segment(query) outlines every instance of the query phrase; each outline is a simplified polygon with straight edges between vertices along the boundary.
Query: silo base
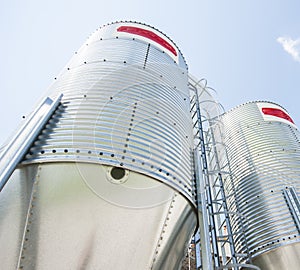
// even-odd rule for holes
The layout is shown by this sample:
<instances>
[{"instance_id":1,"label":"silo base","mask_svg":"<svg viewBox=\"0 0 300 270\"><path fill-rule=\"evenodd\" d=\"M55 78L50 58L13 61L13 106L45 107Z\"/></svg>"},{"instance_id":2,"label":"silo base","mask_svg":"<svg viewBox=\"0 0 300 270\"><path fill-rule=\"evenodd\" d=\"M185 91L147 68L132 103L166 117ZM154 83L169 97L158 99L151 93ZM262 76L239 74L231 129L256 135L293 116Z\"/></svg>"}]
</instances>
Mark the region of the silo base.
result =
<instances>
[{"instance_id":1,"label":"silo base","mask_svg":"<svg viewBox=\"0 0 300 270\"><path fill-rule=\"evenodd\" d=\"M191 204L181 195L173 189L148 176L136 172L99 164L68 162L55 162L51 163L32 164L21 167L14 172L1 194L0 201L0 246L5 252L0 253L1 269L35 269L48 270L56 269L60 270L69 269L108 269L118 270L129 269L133 270L148 269L159 270L179 269L191 237L196 225L196 215Z\"/></svg>"},{"instance_id":2,"label":"silo base","mask_svg":"<svg viewBox=\"0 0 300 270\"><path fill-rule=\"evenodd\" d=\"M300 266L300 243L296 243L284 246L283 246L262 254L258 256L253 259L253 264L254 264L262 269L260 270L281 270L285 269L292 270L298 270Z\"/></svg>"}]
</instances>

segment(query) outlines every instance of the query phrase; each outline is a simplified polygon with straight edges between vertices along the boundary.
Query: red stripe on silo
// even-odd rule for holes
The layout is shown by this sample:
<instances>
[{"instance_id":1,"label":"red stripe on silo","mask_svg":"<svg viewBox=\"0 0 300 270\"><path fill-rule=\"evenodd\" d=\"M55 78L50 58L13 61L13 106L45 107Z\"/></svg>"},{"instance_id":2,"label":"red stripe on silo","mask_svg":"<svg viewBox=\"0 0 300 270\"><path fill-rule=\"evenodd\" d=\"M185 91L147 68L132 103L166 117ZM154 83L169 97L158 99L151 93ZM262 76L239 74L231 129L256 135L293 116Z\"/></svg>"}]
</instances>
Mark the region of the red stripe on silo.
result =
<instances>
[{"instance_id":1,"label":"red stripe on silo","mask_svg":"<svg viewBox=\"0 0 300 270\"><path fill-rule=\"evenodd\" d=\"M137 35L142 36L151 40L157 43L162 46L168 50L173 54L176 56L177 56L177 52L175 48L169 43L165 40L153 32L152 31L141 28L130 26L121 26L116 30L119 32L124 32L133 34Z\"/></svg>"},{"instance_id":2,"label":"red stripe on silo","mask_svg":"<svg viewBox=\"0 0 300 270\"><path fill-rule=\"evenodd\" d=\"M262 108L262 112L266 115L269 115L281 118L286 120L294 124L294 123L290 116L286 113L280 109L276 108Z\"/></svg>"}]
</instances>

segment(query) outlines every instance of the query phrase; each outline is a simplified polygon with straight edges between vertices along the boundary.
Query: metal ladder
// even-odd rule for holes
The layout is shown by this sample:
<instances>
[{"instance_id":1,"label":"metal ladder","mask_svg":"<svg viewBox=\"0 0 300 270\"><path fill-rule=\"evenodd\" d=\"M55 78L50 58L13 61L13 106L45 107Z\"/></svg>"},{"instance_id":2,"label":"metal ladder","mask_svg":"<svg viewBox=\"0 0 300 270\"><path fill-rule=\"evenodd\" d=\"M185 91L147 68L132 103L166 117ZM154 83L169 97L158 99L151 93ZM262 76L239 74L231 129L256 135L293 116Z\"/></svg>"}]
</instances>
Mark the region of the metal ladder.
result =
<instances>
[{"instance_id":1,"label":"metal ladder","mask_svg":"<svg viewBox=\"0 0 300 270\"><path fill-rule=\"evenodd\" d=\"M230 269L237 270L246 267L249 269L260 269L249 263L251 259L248 252L241 254L236 253L234 241L234 234L231 227L230 216L234 215L241 219L244 218L238 213L233 213L228 210L226 194L224 188L224 177L231 177L230 167L228 162L224 164L220 164L213 131L212 126L211 117L207 111L203 116L201 102L215 102L213 99L209 100L209 88L206 87L206 81L196 81L190 78L191 104L191 113L194 125L194 131L195 147L194 152L195 172L195 176L197 192L197 201L201 249L201 267L197 269ZM241 234L244 238L244 230L235 233ZM200 100L203 94L204 101Z\"/></svg>"}]
</instances>

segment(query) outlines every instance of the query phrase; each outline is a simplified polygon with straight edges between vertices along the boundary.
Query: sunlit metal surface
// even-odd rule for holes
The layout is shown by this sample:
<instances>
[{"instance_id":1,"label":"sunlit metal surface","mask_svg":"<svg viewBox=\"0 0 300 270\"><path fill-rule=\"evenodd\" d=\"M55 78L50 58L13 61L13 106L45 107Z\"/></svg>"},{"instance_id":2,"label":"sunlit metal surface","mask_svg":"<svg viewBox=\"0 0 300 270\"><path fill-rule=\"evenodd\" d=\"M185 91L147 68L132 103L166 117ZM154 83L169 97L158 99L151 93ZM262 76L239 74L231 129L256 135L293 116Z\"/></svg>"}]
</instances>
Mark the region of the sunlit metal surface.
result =
<instances>
[{"instance_id":1,"label":"sunlit metal surface","mask_svg":"<svg viewBox=\"0 0 300 270\"><path fill-rule=\"evenodd\" d=\"M0 199L0 244L5 253L0 254L1 268L6 269L152 269L179 269L196 226L195 198L192 159L193 142L192 123L190 112L187 66L177 46L167 37L156 29L137 23L120 22L105 26L97 30L77 52L49 89L49 97L54 99L63 93L61 103L36 139L29 151L2 191ZM133 37L131 33L118 32L119 27L124 25L137 27L139 33ZM171 46L169 51L162 50Z\"/></svg>"},{"instance_id":2,"label":"sunlit metal surface","mask_svg":"<svg viewBox=\"0 0 300 270\"><path fill-rule=\"evenodd\" d=\"M224 179L224 183L234 235L235 246L238 253L245 253L249 252L254 261L264 261L263 255L275 249L298 242L300 240L299 229L292 215L299 214L299 209L295 209L294 213L290 208L284 195L284 190L292 188L299 194L300 186L299 176L300 172L300 147L299 142L300 136L299 132L294 125L276 117L265 119L260 109L264 106L277 108L278 105L267 102L255 102L242 105L226 113L213 123L214 133L217 139L217 145L218 153L221 158L221 164L229 160L231 173ZM286 248L284 252L274 251L283 256L282 260L298 261L292 268L285 269L296 269L299 265L299 257L294 254L299 249L299 245L294 245L293 248ZM263 262L263 269L283 269L276 265L276 261ZM296 202L293 207L297 208Z\"/></svg>"},{"instance_id":3,"label":"sunlit metal surface","mask_svg":"<svg viewBox=\"0 0 300 270\"><path fill-rule=\"evenodd\" d=\"M141 174L130 171L125 183L118 184L110 181L107 175L109 166L79 163L46 163L39 165L27 165L17 170L3 190L0 197L1 233L1 248L6 251L0 254L2 269L139 269L176 269L183 258L190 238L196 225L196 220L194 212L184 197L172 189L157 181Z\"/></svg>"},{"instance_id":4,"label":"sunlit metal surface","mask_svg":"<svg viewBox=\"0 0 300 270\"><path fill-rule=\"evenodd\" d=\"M54 101L47 97L38 107L32 114L28 120L15 135L12 139L6 146L3 150L0 155L0 192L17 166L22 160L24 156L28 151L32 144L47 122L52 115L55 110L58 106L62 96L61 95Z\"/></svg>"},{"instance_id":5,"label":"sunlit metal surface","mask_svg":"<svg viewBox=\"0 0 300 270\"><path fill-rule=\"evenodd\" d=\"M4 150L0 162L3 177L0 201L0 246L5 252L0 253L1 269L91 269L138 270L142 269L161 270L179 269L186 254L192 238L190 248L197 250L197 267L204 269L259 269L266 270L297 269L300 264L300 180L300 134L288 112L277 104L262 101L244 104L226 113L215 97L216 93L204 80L198 80L190 75L181 52L172 40L158 30L147 25L134 22L118 22L101 27L92 34L50 86L45 106L52 105L47 114L33 113L32 118ZM194 236L197 228L200 238ZM192 266L189 257L186 265Z\"/></svg>"},{"instance_id":6,"label":"sunlit metal surface","mask_svg":"<svg viewBox=\"0 0 300 270\"><path fill-rule=\"evenodd\" d=\"M174 187L186 196L190 201L194 203L194 194L192 178L191 152L193 148L192 123L189 111L189 91L187 87L187 68L180 53L178 66L168 55L156 47L132 38L116 38L114 31L121 23L110 25L100 29L89 38L87 43L83 45L51 87L49 91L53 93L63 93L64 97L61 105L27 156L24 162L28 163L37 162L45 162L61 160L80 161L122 166L149 175Z\"/></svg>"}]
</instances>

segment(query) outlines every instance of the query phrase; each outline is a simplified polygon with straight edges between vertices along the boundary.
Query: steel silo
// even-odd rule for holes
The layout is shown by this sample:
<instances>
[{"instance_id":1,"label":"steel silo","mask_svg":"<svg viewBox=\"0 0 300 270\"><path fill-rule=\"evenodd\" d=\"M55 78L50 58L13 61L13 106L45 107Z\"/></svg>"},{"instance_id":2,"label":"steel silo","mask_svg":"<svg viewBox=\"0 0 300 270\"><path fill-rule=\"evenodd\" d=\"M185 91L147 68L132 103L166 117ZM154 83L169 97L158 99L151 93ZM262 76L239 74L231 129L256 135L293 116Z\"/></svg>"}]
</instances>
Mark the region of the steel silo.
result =
<instances>
[{"instance_id":1,"label":"steel silo","mask_svg":"<svg viewBox=\"0 0 300 270\"><path fill-rule=\"evenodd\" d=\"M190 110L187 66L181 52L172 40L155 28L135 22L117 22L98 28L75 54L50 87L48 99L32 114L13 140L27 146L19 153L8 147L4 151L3 157L9 160L17 153L21 160L3 188L0 199L1 232L0 243L5 253L1 253L1 266L8 269L178 269L184 256L196 226L195 201L192 158L193 141L192 122ZM56 103L47 115L43 112L47 106ZM31 132L38 121L41 128ZM27 135L35 140L26 140Z\"/></svg>"},{"instance_id":2,"label":"steel silo","mask_svg":"<svg viewBox=\"0 0 300 270\"><path fill-rule=\"evenodd\" d=\"M299 225L300 211L299 197L300 191L300 134L292 119L284 108L274 103L261 101L246 103L231 110L210 122L215 139L215 144L221 167L225 170L223 180L226 201L229 209L228 213L231 223L236 254L245 254L245 258L249 258L252 263L264 269L298 269L300 254L300 229Z\"/></svg>"}]
</instances>

